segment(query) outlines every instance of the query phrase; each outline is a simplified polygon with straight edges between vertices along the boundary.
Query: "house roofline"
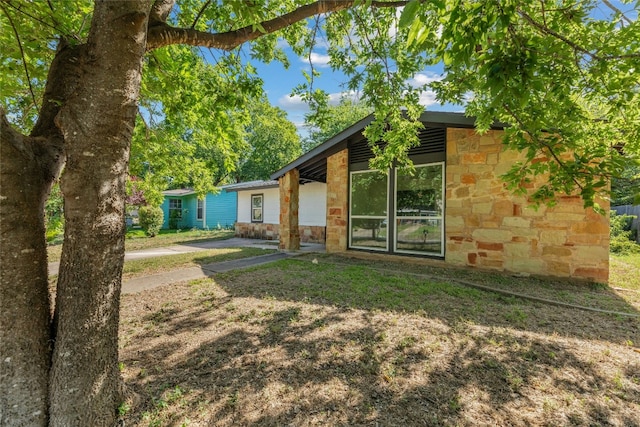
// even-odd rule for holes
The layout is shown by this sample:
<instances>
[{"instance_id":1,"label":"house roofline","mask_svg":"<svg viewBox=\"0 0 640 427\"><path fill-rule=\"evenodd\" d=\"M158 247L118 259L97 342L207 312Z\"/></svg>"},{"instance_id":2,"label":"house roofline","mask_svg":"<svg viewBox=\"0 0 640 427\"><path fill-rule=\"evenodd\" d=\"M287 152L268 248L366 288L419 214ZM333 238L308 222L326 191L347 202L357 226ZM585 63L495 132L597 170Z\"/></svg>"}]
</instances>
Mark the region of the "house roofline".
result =
<instances>
[{"instance_id":1,"label":"house roofline","mask_svg":"<svg viewBox=\"0 0 640 427\"><path fill-rule=\"evenodd\" d=\"M310 160L327 152L347 139L361 131L374 120L374 113L370 115L332 137L274 173L269 177L273 180L276 180L291 170L297 168ZM476 118L467 116L460 112L447 112L425 111L420 116L419 120L429 126L461 127L466 128L475 128ZM494 122L491 129L503 129L509 125L499 122Z\"/></svg>"}]
</instances>

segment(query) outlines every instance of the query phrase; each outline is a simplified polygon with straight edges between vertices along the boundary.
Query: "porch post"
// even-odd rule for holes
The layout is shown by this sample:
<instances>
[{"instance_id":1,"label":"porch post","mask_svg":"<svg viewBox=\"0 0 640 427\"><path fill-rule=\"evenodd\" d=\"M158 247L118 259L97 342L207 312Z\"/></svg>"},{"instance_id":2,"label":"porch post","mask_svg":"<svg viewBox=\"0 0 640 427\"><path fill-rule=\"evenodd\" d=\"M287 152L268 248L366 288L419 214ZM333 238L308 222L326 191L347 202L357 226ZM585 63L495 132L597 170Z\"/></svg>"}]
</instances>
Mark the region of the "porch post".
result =
<instances>
[{"instance_id":1,"label":"porch post","mask_svg":"<svg viewBox=\"0 0 640 427\"><path fill-rule=\"evenodd\" d=\"M346 251L348 238L348 188L349 184L348 155L348 149L345 149L327 158L327 190L326 249L327 253Z\"/></svg>"},{"instance_id":2,"label":"porch post","mask_svg":"<svg viewBox=\"0 0 640 427\"><path fill-rule=\"evenodd\" d=\"M298 217L299 203L299 171L293 168L279 179L280 211L280 231L279 229L280 239L279 247L281 250L292 251L300 249L299 221Z\"/></svg>"}]
</instances>

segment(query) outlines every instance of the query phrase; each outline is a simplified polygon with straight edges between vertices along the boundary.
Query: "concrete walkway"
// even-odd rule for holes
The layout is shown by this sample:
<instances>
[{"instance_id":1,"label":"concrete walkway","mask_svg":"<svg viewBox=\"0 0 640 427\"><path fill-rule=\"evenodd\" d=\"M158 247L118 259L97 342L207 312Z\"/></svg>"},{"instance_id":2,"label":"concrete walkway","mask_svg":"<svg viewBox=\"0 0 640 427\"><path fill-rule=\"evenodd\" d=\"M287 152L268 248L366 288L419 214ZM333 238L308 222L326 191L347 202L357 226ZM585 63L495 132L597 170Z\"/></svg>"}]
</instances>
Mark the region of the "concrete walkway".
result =
<instances>
[{"instance_id":1,"label":"concrete walkway","mask_svg":"<svg viewBox=\"0 0 640 427\"><path fill-rule=\"evenodd\" d=\"M130 294L181 281L198 279L210 277L216 273L239 269L267 263L309 252L325 252L324 245L313 243L302 243L300 251L292 252L280 252L230 261L207 264L197 267L186 268L127 280L122 282L122 294ZM272 241L238 238L233 239L202 241L177 245L126 252L124 260L131 260L203 251L208 249L242 247L251 247L265 249L277 249L277 241ZM55 262L48 265L50 276L58 274L59 262Z\"/></svg>"}]
</instances>

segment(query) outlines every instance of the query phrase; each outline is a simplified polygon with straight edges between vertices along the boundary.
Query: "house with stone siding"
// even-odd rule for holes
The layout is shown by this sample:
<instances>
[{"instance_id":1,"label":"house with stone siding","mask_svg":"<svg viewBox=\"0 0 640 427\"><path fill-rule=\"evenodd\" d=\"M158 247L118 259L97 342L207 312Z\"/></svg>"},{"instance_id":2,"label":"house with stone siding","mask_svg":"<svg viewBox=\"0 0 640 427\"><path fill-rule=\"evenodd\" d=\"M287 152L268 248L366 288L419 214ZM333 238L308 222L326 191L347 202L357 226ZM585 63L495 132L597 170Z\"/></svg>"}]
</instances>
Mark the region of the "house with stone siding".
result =
<instances>
[{"instance_id":1,"label":"house with stone siding","mask_svg":"<svg viewBox=\"0 0 640 427\"><path fill-rule=\"evenodd\" d=\"M410 149L409 155L415 166L414 174L395 168L383 173L369 169L368 161L374 155L362 133L373 117L367 117L297 159L271 176L270 192L278 191L278 233L281 250L297 250L305 235L303 224L310 208L318 217L313 226L324 227L324 240L327 252L362 251L440 259L445 264L503 271L519 274L547 275L608 282L609 230L608 217L584 208L580 196L562 195L557 206L532 208L526 197L513 195L499 177L524 157L520 152L505 149L502 143L504 127L498 123L482 136L474 130L474 120L459 113L425 112L420 119L426 127L419 132L420 145ZM256 224L258 210L250 221L240 221L240 216L253 211L255 202L272 203L275 210L275 195L253 188L241 208L238 193L238 222L247 225L247 230L262 230ZM321 188L310 202L305 188ZM543 181L542 177L530 185L533 189ZM263 221L267 219L267 210L262 210ZM253 232L263 236L268 230ZM602 206L608 213L608 206L605 201ZM275 211L270 214L275 222Z\"/></svg>"}]
</instances>

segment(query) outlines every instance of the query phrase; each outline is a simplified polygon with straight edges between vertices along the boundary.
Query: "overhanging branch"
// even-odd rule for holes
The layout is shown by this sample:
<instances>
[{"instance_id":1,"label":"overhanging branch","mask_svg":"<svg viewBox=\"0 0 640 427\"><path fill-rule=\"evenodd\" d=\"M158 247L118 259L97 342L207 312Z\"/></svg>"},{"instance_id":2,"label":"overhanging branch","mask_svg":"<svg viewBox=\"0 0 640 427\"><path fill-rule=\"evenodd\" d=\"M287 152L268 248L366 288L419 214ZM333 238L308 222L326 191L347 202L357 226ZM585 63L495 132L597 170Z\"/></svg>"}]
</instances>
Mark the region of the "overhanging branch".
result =
<instances>
[{"instance_id":1,"label":"overhanging branch","mask_svg":"<svg viewBox=\"0 0 640 427\"><path fill-rule=\"evenodd\" d=\"M231 50L246 42L254 40L266 34L270 34L315 15L344 10L354 6L357 0L319 0L310 4L302 6L290 12L267 21L262 22L258 25L252 25L222 33L210 33L196 30L192 28L175 28L163 22L150 26L147 39L147 50L153 50L167 45L180 44L213 48L224 50ZM379 8L384 7L398 8L407 4L408 0L398 1L372 1L370 6Z\"/></svg>"}]
</instances>

